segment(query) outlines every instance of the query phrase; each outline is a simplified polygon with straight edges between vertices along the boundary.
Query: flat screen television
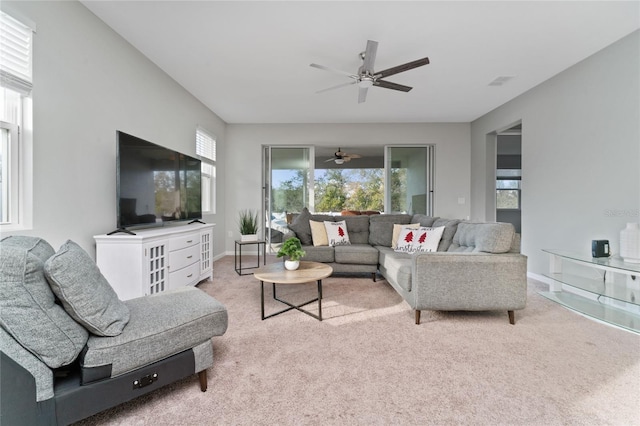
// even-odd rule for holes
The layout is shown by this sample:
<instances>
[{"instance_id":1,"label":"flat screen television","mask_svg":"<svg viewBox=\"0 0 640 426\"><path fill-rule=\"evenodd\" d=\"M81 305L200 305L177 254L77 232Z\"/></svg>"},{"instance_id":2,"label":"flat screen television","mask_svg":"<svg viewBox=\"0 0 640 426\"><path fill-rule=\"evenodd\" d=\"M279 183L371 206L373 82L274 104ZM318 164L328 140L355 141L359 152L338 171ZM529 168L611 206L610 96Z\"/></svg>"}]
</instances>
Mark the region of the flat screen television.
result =
<instances>
[{"instance_id":1,"label":"flat screen television","mask_svg":"<svg viewBox=\"0 0 640 426\"><path fill-rule=\"evenodd\" d=\"M198 220L202 218L201 199L201 160L136 137L117 130L117 231L124 231L128 228L163 225L169 222Z\"/></svg>"}]
</instances>

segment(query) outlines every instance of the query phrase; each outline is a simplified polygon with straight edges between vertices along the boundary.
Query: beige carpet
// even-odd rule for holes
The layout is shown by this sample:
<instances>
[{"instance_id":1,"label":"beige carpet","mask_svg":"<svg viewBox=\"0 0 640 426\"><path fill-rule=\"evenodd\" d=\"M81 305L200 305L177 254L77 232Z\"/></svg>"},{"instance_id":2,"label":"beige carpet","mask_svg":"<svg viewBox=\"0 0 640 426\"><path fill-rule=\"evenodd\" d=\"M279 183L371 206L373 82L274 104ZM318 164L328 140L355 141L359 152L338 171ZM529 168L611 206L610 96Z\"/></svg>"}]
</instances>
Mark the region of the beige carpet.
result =
<instances>
[{"instance_id":1,"label":"beige carpet","mask_svg":"<svg viewBox=\"0 0 640 426\"><path fill-rule=\"evenodd\" d=\"M129 425L308 425L432 425L473 424L490 425L640 425L640 336L591 321L536 294L547 286L531 281L527 309L516 312L516 326L509 325L506 312L475 313L463 312L448 313L422 312L422 325L414 325L414 314L384 279L374 282L368 277L331 277L323 281L323 322L316 320L295 310L261 322L259 282L251 275L240 277L233 270L233 256L215 262L214 280L198 286L225 304L229 312L229 327L225 336L214 338L214 365L209 371L209 391L201 393L195 376L90 418L80 424ZM277 291L280 297L301 300L312 298L317 290L314 283ZM283 306L270 299L266 305L267 314Z\"/></svg>"}]
</instances>

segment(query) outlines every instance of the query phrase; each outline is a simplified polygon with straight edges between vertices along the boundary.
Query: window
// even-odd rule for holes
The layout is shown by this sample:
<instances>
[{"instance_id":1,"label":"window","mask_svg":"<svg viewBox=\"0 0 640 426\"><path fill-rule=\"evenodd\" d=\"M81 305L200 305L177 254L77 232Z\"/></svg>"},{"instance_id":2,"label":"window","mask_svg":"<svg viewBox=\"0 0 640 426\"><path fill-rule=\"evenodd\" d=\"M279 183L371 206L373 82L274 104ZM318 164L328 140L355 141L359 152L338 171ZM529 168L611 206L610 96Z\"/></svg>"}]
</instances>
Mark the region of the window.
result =
<instances>
[{"instance_id":1,"label":"window","mask_svg":"<svg viewBox=\"0 0 640 426\"><path fill-rule=\"evenodd\" d=\"M200 127L196 129L196 153L202 161L202 209L203 213L216 214L216 208L216 139L212 134Z\"/></svg>"},{"instance_id":2,"label":"window","mask_svg":"<svg viewBox=\"0 0 640 426\"><path fill-rule=\"evenodd\" d=\"M4 231L30 228L31 224L31 194L32 170L31 141L32 103L30 98L32 86L32 51L33 29L12 17L4 12L0 12L0 137L1 141L0 156L0 225Z\"/></svg>"},{"instance_id":3,"label":"window","mask_svg":"<svg viewBox=\"0 0 640 426\"><path fill-rule=\"evenodd\" d=\"M521 169L497 169L496 192L496 205L497 209L513 209L518 210L522 207L520 206L521 186Z\"/></svg>"}]
</instances>

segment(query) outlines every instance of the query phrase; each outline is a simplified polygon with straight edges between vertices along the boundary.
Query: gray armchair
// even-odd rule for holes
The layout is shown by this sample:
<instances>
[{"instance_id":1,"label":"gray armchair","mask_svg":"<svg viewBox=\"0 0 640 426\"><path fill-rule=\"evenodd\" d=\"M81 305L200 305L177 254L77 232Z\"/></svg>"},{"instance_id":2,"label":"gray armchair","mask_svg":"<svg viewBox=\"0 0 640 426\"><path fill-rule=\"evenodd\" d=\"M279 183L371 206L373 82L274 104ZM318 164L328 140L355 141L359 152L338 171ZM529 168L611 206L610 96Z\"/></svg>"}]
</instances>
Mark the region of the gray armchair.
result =
<instances>
[{"instance_id":1,"label":"gray armchair","mask_svg":"<svg viewBox=\"0 0 640 426\"><path fill-rule=\"evenodd\" d=\"M69 424L147 393L192 374L198 374L201 391L207 391L206 369L213 365L212 337L224 334L228 323L226 307L197 288L187 287L121 302L90 258L79 246L68 240L56 254L46 240L30 237L6 237L0 244L0 264L2 271L0 282L0 393L0 424Z\"/></svg>"}]
</instances>

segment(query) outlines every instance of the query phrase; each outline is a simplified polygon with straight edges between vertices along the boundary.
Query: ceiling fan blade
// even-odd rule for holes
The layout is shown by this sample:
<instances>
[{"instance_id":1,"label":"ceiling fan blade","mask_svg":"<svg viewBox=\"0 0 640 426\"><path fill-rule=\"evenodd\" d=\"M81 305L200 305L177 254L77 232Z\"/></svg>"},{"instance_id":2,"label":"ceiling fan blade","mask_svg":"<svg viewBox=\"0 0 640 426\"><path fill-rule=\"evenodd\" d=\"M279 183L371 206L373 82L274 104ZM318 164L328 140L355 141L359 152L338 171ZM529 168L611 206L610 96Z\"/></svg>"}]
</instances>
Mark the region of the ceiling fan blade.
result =
<instances>
[{"instance_id":1,"label":"ceiling fan blade","mask_svg":"<svg viewBox=\"0 0 640 426\"><path fill-rule=\"evenodd\" d=\"M347 154L344 156L351 158L351 159L356 158L361 158L361 155L357 154Z\"/></svg>"},{"instance_id":2,"label":"ceiling fan blade","mask_svg":"<svg viewBox=\"0 0 640 426\"><path fill-rule=\"evenodd\" d=\"M373 75L374 71L374 65L376 57L378 42L372 40L368 40L367 43L366 49L364 53L364 60L362 70L364 73Z\"/></svg>"},{"instance_id":3,"label":"ceiling fan blade","mask_svg":"<svg viewBox=\"0 0 640 426\"><path fill-rule=\"evenodd\" d=\"M429 59L426 57L421 59L407 63L394 67L375 73L375 76L379 78L383 78L399 73L403 72L422 66L429 64Z\"/></svg>"},{"instance_id":4,"label":"ceiling fan blade","mask_svg":"<svg viewBox=\"0 0 640 426\"><path fill-rule=\"evenodd\" d=\"M406 92L408 92L413 88L408 86L398 84L383 80L378 80L374 82L374 86L401 91Z\"/></svg>"},{"instance_id":5,"label":"ceiling fan blade","mask_svg":"<svg viewBox=\"0 0 640 426\"><path fill-rule=\"evenodd\" d=\"M357 75L344 71L338 70L321 65L313 63L311 63L310 66L316 68L324 70L331 72L348 76L351 78L357 79Z\"/></svg>"},{"instance_id":6,"label":"ceiling fan blade","mask_svg":"<svg viewBox=\"0 0 640 426\"><path fill-rule=\"evenodd\" d=\"M364 87L360 87L359 90L358 99L358 103L364 103L366 100L368 88Z\"/></svg>"},{"instance_id":7,"label":"ceiling fan blade","mask_svg":"<svg viewBox=\"0 0 640 426\"><path fill-rule=\"evenodd\" d=\"M332 90L336 89L350 85L356 84L358 82L354 80L355 81L340 84L338 85L323 89L316 92L317 93L321 93Z\"/></svg>"}]
</instances>

